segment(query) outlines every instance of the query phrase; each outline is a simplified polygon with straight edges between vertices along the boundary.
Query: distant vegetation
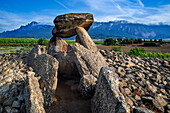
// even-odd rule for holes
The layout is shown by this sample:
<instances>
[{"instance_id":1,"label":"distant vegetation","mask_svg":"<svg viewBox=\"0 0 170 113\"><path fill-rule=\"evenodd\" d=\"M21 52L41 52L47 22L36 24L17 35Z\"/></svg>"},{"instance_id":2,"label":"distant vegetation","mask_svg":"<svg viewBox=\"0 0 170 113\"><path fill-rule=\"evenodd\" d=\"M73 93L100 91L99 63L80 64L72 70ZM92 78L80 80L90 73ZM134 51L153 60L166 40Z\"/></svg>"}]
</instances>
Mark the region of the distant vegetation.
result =
<instances>
[{"instance_id":1,"label":"distant vegetation","mask_svg":"<svg viewBox=\"0 0 170 113\"><path fill-rule=\"evenodd\" d=\"M9 53L27 53L31 51L33 47L34 46L24 46L19 49L15 49L18 47L8 46L0 46L0 54Z\"/></svg>"},{"instance_id":2,"label":"distant vegetation","mask_svg":"<svg viewBox=\"0 0 170 113\"><path fill-rule=\"evenodd\" d=\"M113 47L110 51L112 50L121 52L121 47Z\"/></svg>"},{"instance_id":3,"label":"distant vegetation","mask_svg":"<svg viewBox=\"0 0 170 113\"><path fill-rule=\"evenodd\" d=\"M51 39L42 38L38 39L24 38L0 38L0 44L4 44L17 43L36 43L42 45L48 45L48 43L50 40ZM73 40L65 40L68 44L75 43L75 41ZM94 41L95 44L104 44L104 41Z\"/></svg>"},{"instance_id":4,"label":"distant vegetation","mask_svg":"<svg viewBox=\"0 0 170 113\"><path fill-rule=\"evenodd\" d=\"M4 44L13 43L37 43L38 41L38 39L22 38L0 38L0 44Z\"/></svg>"},{"instance_id":5,"label":"distant vegetation","mask_svg":"<svg viewBox=\"0 0 170 113\"><path fill-rule=\"evenodd\" d=\"M170 54L168 53L162 53L158 52L156 53L146 52L144 48L133 48L135 49L131 49L130 52L124 52L128 55L133 56L148 57L157 58L170 59Z\"/></svg>"},{"instance_id":6,"label":"distant vegetation","mask_svg":"<svg viewBox=\"0 0 170 113\"><path fill-rule=\"evenodd\" d=\"M154 39L146 40L145 39L143 40L139 38L140 39L136 39L130 38L132 39L124 38L126 39L120 38L115 39L111 38L109 38L104 41L104 45L110 46L111 45L115 45L124 46L126 44L142 44L142 42L144 46L159 46L164 43L170 43L170 41L163 41L162 39L156 40L157 39L152 40Z\"/></svg>"},{"instance_id":7,"label":"distant vegetation","mask_svg":"<svg viewBox=\"0 0 170 113\"><path fill-rule=\"evenodd\" d=\"M46 47L49 43L49 39L43 38L42 38L38 40L38 44L41 45L46 45Z\"/></svg>"},{"instance_id":8,"label":"distant vegetation","mask_svg":"<svg viewBox=\"0 0 170 113\"><path fill-rule=\"evenodd\" d=\"M141 44L143 42L142 39L136 39L130 38L132 39L124 38L126 39L119 38L115 39L109 38L110 39L106 39L104 42L104 45L118 45L131 44Z\"/></svg>"}]
</instances>

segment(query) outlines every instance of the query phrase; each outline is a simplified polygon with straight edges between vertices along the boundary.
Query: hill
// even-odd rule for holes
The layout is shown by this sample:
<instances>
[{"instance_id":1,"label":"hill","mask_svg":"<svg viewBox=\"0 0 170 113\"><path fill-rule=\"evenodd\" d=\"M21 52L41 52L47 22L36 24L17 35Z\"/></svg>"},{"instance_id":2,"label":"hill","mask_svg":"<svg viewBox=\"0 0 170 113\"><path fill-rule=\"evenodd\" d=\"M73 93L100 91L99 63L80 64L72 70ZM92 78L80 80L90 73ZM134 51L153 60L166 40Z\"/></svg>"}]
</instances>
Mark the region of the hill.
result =
<instances>
[{"instance_id":1,"label":"hill","mask_svg":"<svg viewBox=\"0 0 170 113\"><path fill-rule=\"evenodd\" d=\"M170 37L170 26L168 25L148 25L136 23L130 23L126 21L112 21L108 22L94 22L92 26L88 32L93 39L101 39L112 38L121 37L134 38L153 39L166 39ZM5 31L7 32L0 33L0 38L11 38L9 37L16 38L39 38L44 37L50 39L52 36L51 32L54 26L41 24L37 22L34 21L28 24L29 25L21 26L20 28L10 31ZM74 38L69 38L72 39Z\"/></svg>"}]
</instances>

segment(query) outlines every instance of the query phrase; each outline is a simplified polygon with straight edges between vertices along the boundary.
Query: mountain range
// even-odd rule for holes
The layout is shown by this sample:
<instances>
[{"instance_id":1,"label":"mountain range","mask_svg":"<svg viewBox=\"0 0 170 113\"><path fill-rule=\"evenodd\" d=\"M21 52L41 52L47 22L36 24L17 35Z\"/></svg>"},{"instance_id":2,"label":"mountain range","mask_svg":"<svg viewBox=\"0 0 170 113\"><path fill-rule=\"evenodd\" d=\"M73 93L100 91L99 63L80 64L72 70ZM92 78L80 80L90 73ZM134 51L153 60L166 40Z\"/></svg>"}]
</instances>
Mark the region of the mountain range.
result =
<instances>
[{"instance_id":1,"label":"mountain range","mask_svg":"<svg viewBox=\"0 0 170 113\"><path fill-rule=\"evenodd\" d=\"M152 39L165 39L170 38L170 25L148 25L136 23L130 23L126 21L122 20L123 21L119 21L101 22L94 22L88 32L90 36L94 39L98 39L115 38L122 37L133 38ZM54 26L41 24L37 22L34 21L30 23L17 29L11 31L7 31L0 33L0 38L43 38L41 37L48 38L48 39L52 37L52 33L51 32ZM68 39L73 39L74 37L70 38Z\"/></svg>"}]
</instances>

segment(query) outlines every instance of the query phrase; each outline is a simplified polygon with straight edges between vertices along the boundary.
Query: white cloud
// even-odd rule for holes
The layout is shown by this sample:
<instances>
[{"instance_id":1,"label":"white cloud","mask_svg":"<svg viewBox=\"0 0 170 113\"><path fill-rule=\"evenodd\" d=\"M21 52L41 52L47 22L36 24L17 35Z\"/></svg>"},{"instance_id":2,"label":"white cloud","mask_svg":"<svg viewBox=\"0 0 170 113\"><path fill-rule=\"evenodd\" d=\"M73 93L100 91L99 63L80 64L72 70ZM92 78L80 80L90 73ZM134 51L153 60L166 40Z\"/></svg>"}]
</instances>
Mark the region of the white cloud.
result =
<instances>
[{"instance_id":1,"label":"white cloud","mask_svg":"<svg viewBox=\"0 0 170 113\"><path fill-rule=\"evenodd\" d=\"M100 21L109 21L120 20L125 19L131 22L135 22L148 24L152 23L153 24L157 24L161 22L165 23L170 25L170 18L169 20L170 14L170 5L166 5L157 7L145 7L141 0L97 0L99 1L93 0L86 0L85 2L89 7L90 5L91 11L92 9L95 16L95 20Z\"/></svg>"},{"instance_id":2,"label":"white cloud","mask_svg":"<svg viewBox=\"0 0 170 113\"><path fill-rule=\"evenodd\" d=\"M73 6L67 5L72 3L73 1L69 0L68 1L67 3L64 3L58 0L53 0L55 1L63 7L64 8L59 10L57 9L45 9L38 12L32 12L25 14L17 14L0 10L0 32L4 30L12 30L17 28L21 26L21 25L25 25L32 21L35 21L48 24L52 24L54 18L58 15L66 13L70 13L74 11L75 12L89 12L94 14L95 21L107 21L122 20L126 20L131 22L135 22L148 24L153 23L151 24L156 24L161 23L159 22L165 23L170 25L170 4L157 7L146 7L142 2L142 0L83 0L85 1L79 0L74 0L74 2ZM74 5L78 6L74 9ZM79 5L83 5L79 7L78 8ZM81 8L82 10L78 9Z\"/></svg>"},{"instance_id":3,"label":"white cloud","mask_svg":"<svg viewBox=\"0 0 170 113\"><path fill-rule=\"evenodd\" d=\"M144 5L141 0L138 0L139 4L143 7L144 7Z\"/></svg>"},{"instance_id":4,"label":"white cloud","mask_svg":"<svg viewBox=\"0 0 170 113\"><path fill-rule=\"evenodd\" d=\"M36 21L44 24L48 24L53 25L53 18L54 20L55 16L50 16L38 14L34 12L27 14L17 14L13 13L0 10L0 32L7 31L19 28L21 25L25 25L33 21Z\"/></svg>"},{"instance_id":5,"label":"white cloud","mask_svg":"<svg viewBox=\"0 0 170 113\"><path fill-rule=\"evenodd\" d=\"M66 9L70 11L72 10L65 5L57 0L53 0L56 2Z\"/></svg>"}]
</instances>

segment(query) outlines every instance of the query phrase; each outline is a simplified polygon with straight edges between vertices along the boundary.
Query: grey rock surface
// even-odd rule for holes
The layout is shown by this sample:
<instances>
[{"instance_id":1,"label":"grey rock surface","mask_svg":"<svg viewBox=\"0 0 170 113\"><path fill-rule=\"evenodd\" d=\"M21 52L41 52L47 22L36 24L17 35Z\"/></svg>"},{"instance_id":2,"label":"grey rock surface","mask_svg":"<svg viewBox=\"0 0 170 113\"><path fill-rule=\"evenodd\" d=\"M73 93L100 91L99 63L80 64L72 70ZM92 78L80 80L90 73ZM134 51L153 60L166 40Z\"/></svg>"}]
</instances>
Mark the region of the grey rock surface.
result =
<instances>
[{"instance_id":1,"label":"grey rock surface","mask_svg":"<svg viewBox=\"0 0 170 113\"><path fill-rule=\"evenodd\" d=\"M52 33L55 37L56 36L64 38L71 37L75 35L76 35L76 29L75 31L76 27L78 27L79 26L85 28L88 32L88 30L93 23L94 19L93 21L93 15L88 13L69 13L71 14L66 14L57 16L54 20L55 27L54 28L52 31Z\"/></svg>"}]
</instances>

